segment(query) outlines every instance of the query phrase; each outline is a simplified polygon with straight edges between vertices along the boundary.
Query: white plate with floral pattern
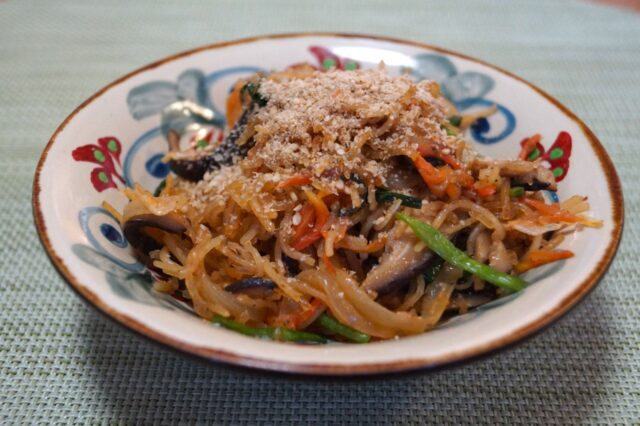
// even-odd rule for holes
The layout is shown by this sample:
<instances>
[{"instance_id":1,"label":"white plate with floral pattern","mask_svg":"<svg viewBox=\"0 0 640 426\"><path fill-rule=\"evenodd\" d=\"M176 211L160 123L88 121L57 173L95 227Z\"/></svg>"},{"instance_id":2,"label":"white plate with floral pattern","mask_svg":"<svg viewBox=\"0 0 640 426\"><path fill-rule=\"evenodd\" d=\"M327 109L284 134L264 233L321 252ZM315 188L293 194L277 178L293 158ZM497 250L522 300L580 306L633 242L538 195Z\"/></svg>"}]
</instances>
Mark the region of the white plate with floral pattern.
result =
<instances>
[{"instance_id":1,"label":"white plate with floral pattern","mask_svg":"<svg viewBox=\"0 0 640 426\"><path fill-rule=\"evenodd\" d=\"M43 152L34 180L33 211L40 238L55 267L82 298L129 329L169 347L210 360L269 370L313 374L372 374L423 368L429 369L463 362L511 345L545 328L579 302L597 283L614 256L623 228L623 200L618 176L604 148L587 126L565 107L533 85L505 71L475 59L421 43L372 36L317 33L257 37L212 45L171 56L135 71L111 83L79 106L57 129ZM423 335L366 344L335 344L309 346L261 340L216 327L196 316L184 301L154 291L150 276L132 254L117 221L101 205L104 200L120 209L126 202L119 190L136 182L153 190L170 171L160 160L169 147L162 135L160 113L167 104L186 99L211 109L219 117L232 84L239 78L260 71L282 69L294 63L309 62L321 68L335 66L343 69L376 67L383 60L389 73L409 72L416 80L428 78L439 82L446 97L464 112L496 104L498 113L472 127L466 135L481 153L497 158L515 158L523 138L539 132L544 138L539 155L543 156L559 179L559 198L581 193L589 197L593 216L604 221L602 229L587 229L568 238L562 246L575 252L575 258L528 274L529 288L454 318ZM553 144L560 132L568 133L571 141ZM214 124L225 125L222 118Z\"/></svg>"}]
</instances>

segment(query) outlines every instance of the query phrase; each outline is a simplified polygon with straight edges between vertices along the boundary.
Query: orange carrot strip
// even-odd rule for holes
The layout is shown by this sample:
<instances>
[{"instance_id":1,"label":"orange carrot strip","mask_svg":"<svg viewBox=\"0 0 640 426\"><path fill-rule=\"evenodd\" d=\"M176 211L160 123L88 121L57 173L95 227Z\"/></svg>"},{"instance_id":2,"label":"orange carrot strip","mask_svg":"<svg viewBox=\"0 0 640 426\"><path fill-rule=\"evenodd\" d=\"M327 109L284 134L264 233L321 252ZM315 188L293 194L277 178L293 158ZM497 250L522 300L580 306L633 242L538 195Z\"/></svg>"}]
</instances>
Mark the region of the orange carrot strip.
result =
<instances>
[{"instance_id":1,"label":"orange carrot strip","mask_svg":"<svg viewBox=\"0 0 640 426\"><path fill-rule=\"evenodd\" d=\"M422 144L418 147L418 151L421 156L434 157L439 159L443 161L449 165L455 170L459 169L461 167L459 162L452 156L433 149L431 145Z\"/></svg>"},{"instance_id":2,"label":"orange carrot strip","mask_svg":"<svg viewBox=\"0 0 640 426\"><path fill-rule=\"evenodd\" d=\"M314 318L324 306L324 303L319 299L313 299L311 302L307 303L299 309L293 312L285 313L281 313L269 319L268 320L269 325L279 327L285 327L295 329L300 329L306 327Z\"/></svg>"},{"instance_id":3,"label":"orange carrot strip","mask_svg":"<svg viewBox=\"0 0 640 426\"><path fill-rule=\"evenodd\" d=\"M573 223L579 223L584 219L581 217L576 215L560 212L555 214L549 215L542 215L540 218L540 222L545 223L554 223L558 222Z\"/></svg>"},{"instance_id":4,"label":"orange carrot strip","mask_svg":"<svg viewBox=\"0 0 640 426\"><path fill-rule=\"evenodd\" d=\"M581 215L575 215L563 209L558 204L548 205L538 200L530 199L524 199L525 203L537 210L541 214L538 219L540 223L556 223L560 222L569 223L579 223L591 227L601 227L602 222L585 217Z\"/></svg>"},{"instance_id":5,"label":"orange carrot strip","mask_svg":"<svg viewBox=\"0 0 640 426\"><path fill-rule=\"evenodd\" d=\"M544 215L552 215L560 212L561 210L560 206L556 204L550 204L552 205L547 204L542 201L537 200L530 198L525 198L524 203L533 208Z\"/></svg>"},{"instance_id":6,"label":"orange carrot strip","mask_svg":"<svg viewBox=\"0 0 640 426\"><path fill-rule=\"evenodd\" d=\"M531 252L515 266L515 271L518 273L522 273L539 266L560 260L570 258L574 256L573 252L566 250L553 251L535 250Z\"/></svg>"},{"instance_id":7,"label":"orange carrot strip","mask_svg":"<svg viewBox=\"0 0 640 426\"><path fill-rule=\"evenodd\" d=\"M322 257L323 264L324 263L327 268L331 273L335 273L336 272L335 268L331 262L330 258L328 256L324 255Z\"/></svg>"},{"instance_id":8,"label":"orange carrot strip","mask_svg":"<svg viewBox=\"0 0 640 426\"><path fill-rule=\"evenodd\" d=\"M297 175L290 178L280 182L277 186L278 189L288 188L289 187L300 186L308 184L311 182L311 177L307 175Z\"/></svg>"},{"instance_id":9,"label":"orange carrot strip","mask_svg":"<svg viewBox=\"0 0 640 426\"><path fill-rule=\"evenodd\" d=\"M244 81L240 80L235 83L233 90L227 99L226 106L226 117L227 125L232 128L242 113L243 109L242 107L241 90L245 83Z\"/></svg>"},{"instance_id":10,"label":"orange carrot strip","mask_svg":"<svg viewBox=\"0 0 640 426\"><path fill-rule=\"evenodd\" d=\"M387 241L387 237L380 237L374 241L371 242L362 250L358 252L365 253L373 253L382 249L383 249Z\"/></svg>"},{"instance_id":11,"label":"orange carrot strip","mask_svg":"<svg viewBox=\"0 0 640 426\"><path fill-rule=\"evenodd\" d=\"M459 199L461 192L460 186L456 183L448 183L446 187L446 192L449 197L453 200Z\"/></svg>"},{"instance_id":12,"label":"orange carrot strip","mask_svg":"<svg viewBox=\"0 0 640 426\"><path fill-rule=\"evenodd\" d=\"M456 178L463 188L467 188L468 189L472 188L475 182L474 178L467 172L461 169L460 169L455 172L455 174Z\"/></svg>"},{"instance_id":13,"label":"orange carrot strip","mask_svg":"<svg viewBox=\"0 0 640 426\"><path fill-rule=\"evenodd\" d=\"M299 240L305 233L309 232L312 223L315 215L315 211L313 205L307 201L303 207L300 212L301 220L299 224L294 227L293 231L292 242Z\"/></svg>"},{"instance_id":14,"label":"orange carrot strip","mask_svg":"<svg viewBox=\"0 0 640 426\"><path fill-rule=\"evenodd\" d=\"M416 168L423 179L428 186L433 186L438 185L444 182L447 176L428 162L421 156L417 152L411 157Z\"/></svg>"},{"instance_id":15,"label":"orange carrot strip","mask_svg":"<svg viewBox=\"0 0 640 426\"><path fill-rule=\"evenodd\" d=\"M330 213L326 205L320 196L317 195L312 192L308 190L304 192L309 201L313 206L315 210L315 214L316 218L315 223L315 228L320 231L329 218Z\"/></svg>"},{"instance_id":16,"label":"orange carrot strip","mask_svg":"<svg viewBox=\"0 0 640 426\"><path fill-rule=\"evenodd\" d=\"M308 322L317 314L320 309L324 307L324 303L319 299L314 299L309 305L307 309L302 310L291 317L291 323L292 328L296 329L300 329L301 325L302 325Z\"/></svg>"},{"instance_id":17,"label":"orange carrot strip","mask_svg":"<svg viewBox=\"0 0 640 426\"><path fill-rule=\"evenodd\" d=\"M303 250L311 245L321 238L323 237L321 231L314 227L309 233L303 235L296 241L291 244L293 248L299 251Z\"/></svg>"},{"instance_id":18,"label":"orange carrot strip","mask_svg":"<svg viewBox=\"0 0 640 426\"><path fill-rule=\"evenodd\" d=\"M438 153L437 158L441 159L455 170L460 169L460 164L453 156L446 154L442 153Z\"/></svg>"},{"instance_id":19,"label":"orange carrot strip","mask_svg":"<svg viewBox=\"0 0 640 426\"><path fill-rule=\"evenodd\" d=\"M474 186L479 197L487 197L495 194L497 190L496 185L491 183L485 184L479 183L481 182L477 182Z\"/></svg>"},{"instance_id":20,"label":"orange carrot strip","mask_svg":"<svg viewBox=\"0 0 640 426\"><path fill-rule=\"evenodd\" d=\"M315 194L308 190L304 192L309 201L303 208L301 215L301 222L294 230L294 234L291 245L295 250L302 250L308 247L319 239L323 237L323 233L325 225L329 219L330 213L323 199L325 195L329 200L331 195ZM315 222L313 228L309 229L310 224L313 217L315 217ZM310 208L311 213L308 212Z\"/></svg>"}]
</instances>

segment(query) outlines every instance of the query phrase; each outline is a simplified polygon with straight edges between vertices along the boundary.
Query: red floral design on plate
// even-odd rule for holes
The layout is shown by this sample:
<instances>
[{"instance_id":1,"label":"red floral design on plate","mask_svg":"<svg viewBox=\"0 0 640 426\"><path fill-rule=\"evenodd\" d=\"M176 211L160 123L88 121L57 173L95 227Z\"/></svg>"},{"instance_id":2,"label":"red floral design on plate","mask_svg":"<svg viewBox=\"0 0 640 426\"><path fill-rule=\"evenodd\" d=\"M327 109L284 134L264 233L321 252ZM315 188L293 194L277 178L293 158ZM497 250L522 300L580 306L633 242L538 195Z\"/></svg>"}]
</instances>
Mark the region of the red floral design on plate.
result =
<instances>
[{"instance_id":1,"label":"red floral design on plate","mask_svg":"<svg viewBox=\"0 0 640 426\"><path fill-rule=\"evenodd\" d=\"M116 164L121 167L120 159L120 155L122 151L122 146L119 140L114 137L111 136L98 139L97 144L90 144L81 146L72 151L71 155L75 161L81 161L95 163L100 165L91 171L90 179L95 189L99 192L101 192L109 188L117 188L116 177L121 183L125 183L123 178L116 169Z\"/></svg>"},{"instance_id":2,"label":"red floral design on plate","mask_svg":"<svg viewBox=\"0 0 640 426\"><path fill-rule=\"evenodd\" d=\"M557 182L562 181L566 176L569 170L570 164L570 159L572 148L572 140L571 136L568 132L562 131L558 135L555 141L547 151L538 140L532 150L527 150L526 159L530 161L536 160L540 158L544 161L548 162L549 168L555 176ZM520 142L524 150L526 144L534 137L526 138Z\"/></svg>"}]
</instances>

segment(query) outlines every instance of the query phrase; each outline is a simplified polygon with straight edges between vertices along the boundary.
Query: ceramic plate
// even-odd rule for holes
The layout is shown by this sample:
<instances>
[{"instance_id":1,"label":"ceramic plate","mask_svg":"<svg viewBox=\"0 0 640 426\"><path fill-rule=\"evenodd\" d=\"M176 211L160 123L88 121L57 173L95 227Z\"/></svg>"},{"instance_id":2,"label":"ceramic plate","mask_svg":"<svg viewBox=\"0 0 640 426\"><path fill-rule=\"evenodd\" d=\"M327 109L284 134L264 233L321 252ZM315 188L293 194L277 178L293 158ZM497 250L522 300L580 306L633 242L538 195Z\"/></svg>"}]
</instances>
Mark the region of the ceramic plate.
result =
<instances>
[{"instance_id":1,"label":"ceramic plate","mask_svg":"<svg viewBox=\"0 0 640 426\"><path fill-rule=\"evenodd\" d=\"M369 36L329 34L292 34L251 38L203 47L158 61L114 81L79 106L57 129L43 152L35 177L33 195L34 215L40 238L54 265L77 293L98 309L135 332L180 351L211 360L270 370L317 374L370 374L449 365L484 355L517 342L544 328L570 309L594 287L613 258L623 227L623 202L620 184L611 161L595 135L570 111L535 86L507 72L466 56L421 43ZM169 171L160 160L169 147L162 135L160 111L175 100L190 100L213 110L221 118L227 94L235 80L259 71L278 70L299 62L309 62L319 67L362 68L377 67L382 60L390 73L410 73L414 79L438 80L446 97L464 112L496 104L498 112L469 130L467 136L481 153L497 158L515 158L523 138L539 132L544 138L541 152L560 179L558 197L582 194L589 196L592 207L591 215L604 221L603 229L587 229L568 238L562 246L575 252L575 258L527 274L531 285L523 291L481 307L422 335L362 345L348 344L306 346L255 339L221 329L196 316L187 305L167 295L156 293L143 266L134 258L117 222L100 204L105 200L120 209L126 202L119 190L136 182L153 190ZM572 143L562 146L560 155L552 146L559 132L569 132Z\"/></svg>"}]
</instances>

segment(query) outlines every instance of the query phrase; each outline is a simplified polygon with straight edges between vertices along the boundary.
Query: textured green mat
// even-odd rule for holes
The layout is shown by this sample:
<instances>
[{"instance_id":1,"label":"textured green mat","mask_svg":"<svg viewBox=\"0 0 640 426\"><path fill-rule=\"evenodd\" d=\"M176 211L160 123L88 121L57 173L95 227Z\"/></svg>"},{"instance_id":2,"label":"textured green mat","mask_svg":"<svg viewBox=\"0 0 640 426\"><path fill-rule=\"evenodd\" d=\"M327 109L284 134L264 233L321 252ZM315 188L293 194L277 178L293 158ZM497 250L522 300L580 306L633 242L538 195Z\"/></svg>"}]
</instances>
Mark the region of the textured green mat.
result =
<instances>
[{"instance_id":1,"label":"textured green mat","mask_svg":"<svg viewBox=\"0 0 640 426\"><path fill-rule=\"evenodd\" d=\"M358 1L350 0L245 2L71 1L32 1L0 0L0 384L0 422L117 423L282 423L356 421L363 423L619 423L640 424L640 298L638 266L640 224L633 213L638 211L640 198L636 186L640 179L640 15L575 1ZM420 40L477 56L516 73L546 89L582 117L602 140L618 168L625 189L627 225L619 253L602 284L572 314L541 335L511 351L454 370L358 382L280 378L201 363L161 349L125 331L84 305L54 272L39 244L31 218L30 196L33 172L39 153L59 122L80 102L120 74L169 54L221 40L260 34L303 30L318 30L372 33Z\"/></svg>"}]
</instances>

